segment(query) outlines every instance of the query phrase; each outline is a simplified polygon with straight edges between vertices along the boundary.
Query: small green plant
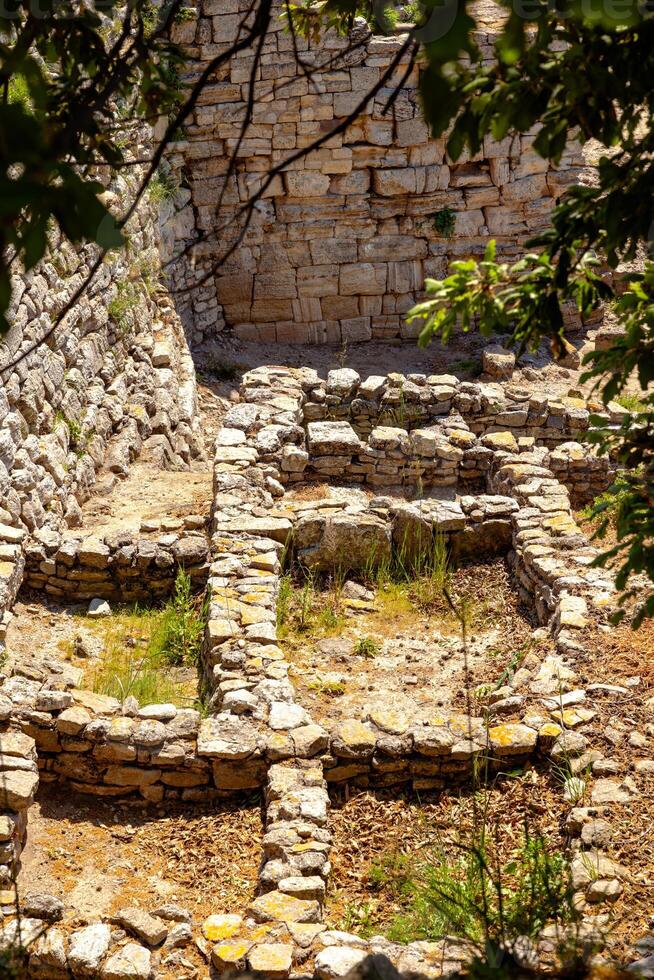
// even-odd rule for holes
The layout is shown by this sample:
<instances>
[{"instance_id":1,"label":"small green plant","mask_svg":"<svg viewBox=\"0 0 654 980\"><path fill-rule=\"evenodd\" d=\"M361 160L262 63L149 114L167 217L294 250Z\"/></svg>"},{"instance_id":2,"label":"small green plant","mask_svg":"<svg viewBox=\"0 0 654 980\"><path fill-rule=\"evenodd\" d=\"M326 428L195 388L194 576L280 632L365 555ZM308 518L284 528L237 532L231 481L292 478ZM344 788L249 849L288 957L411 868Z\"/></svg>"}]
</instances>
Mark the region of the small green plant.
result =
<instances>
[{"instance_id":1,"label":"small green plant","mask_svg":"<svg viewBox=\"0 0 654 980\"><path fill-rule=\"evenodd\" d=\"M82 424L76 419L67 417L59 408L55 413L52 425L52 431L56 430L58 426L63 425L67 428L69 439L69 448L80 458L85 454L89 442L96 430L92 427L86 431Z\"/></svg>"},{"instance_id":2,"label":"small green plant","mask_svg":"<svg viewBox=\"0 0 654 980\"><path fill-rule=\"evenodd\" d=\"M419 24L424 20L424 8L420 0L410 0L410 2L404 4L405 18L408 23Z\"/></svg>"},{"instance_id":3,"label":"small green plant","mask_svg":"<svg viewBox=\"0 0 654 980\"><path fill-rule=\"evenodd\" d=\"M201 647L204 628L204 610L198 610L198 604L192 593L190 576L181 568L177 574L172 598L164 608L161 624L161 653L165 661L173 665L197 666Z\"/></svg>"},{"instance_id":4,"label":"small green plant","mask_svg":"<svg viewBox=\"0 0 654 980\"><path fill-rule=\"evenodd\" d=\"M326 677L318 676L312 680L307 685L309 689L318 693L335 696L339 696L345 693L346 687L344 681Z\"/></svg>"},{"instance_id":5,"label":"small green plant","mask_svg":"<svg viewBox=\"0 0 654 980\"><path fill-rule=\"evenodd\" d=\"M381 646L378 640L370 636L365 636L358 639L355 643L353 649L353 655L360 656L369 659L373 659L381 653Z\"/></svg>"},{"instance_id":6,"label":"small green plant","mask_svg":"<svg viewBox=\"0 0 654 980\"><path fill-rule=\"evenodd\" d=\"M132 332L135 326L134 309L138 303L141 293L136 283L129 280L124 280L117 283L116 294L108 305L107 310L110 317L114 322L121 334L127 334Z\"/></svg>"},{"instance_id":7,"label":"small green plant","mask_svg":"<svg viewBox=\"0 0 654 980\"><path fill-rule=\"evenodd\" d=\"M503 669L494 685L495 690L510 682L519 666L524 659L527 653L527 646L514 651L510 655L509 661L505 668Z\"/></svg>"},{"instance_id":8,"label":"small green plant","mask_svg":"<svg viewBox=\"0 0 654 980\"><path fill-rule=\"evenodd\" d=\"M175 15L174 22L178 24L190 21L196 19L198 15L197 10L191 7L182 6Z\"/></svg>"},{"instance_id":9,"label":"small green plant","mask_svg":"<svg viewBox=\"0 0 654 980\"><path fill-rule=\"evenodd\" d=\"M97 664L91 669L88 680L94 691L124 700L129 695L136 697L140 703L158 703L162 702L185 703L196 700L195 685L190 690L188 680L175 673L171 668L197 666L204 627L205 609L191 594L189 576L181 569L177 576L174 593L170 600L160 609L143 609L137 606L125 611L116 613L105 622L99 620L96 627L104 630L103 653Z\"/></svg>"},{"instance_id":10,"label":"small green plant","mask_svg":"<svg viewBox=\"0 0 654 980\"><path fill-rule=\"evenodd\" d=\"M439 847L433 847L426 855L419 858L402 854L389 854L371 869L371 882L401 902L404 911L392 920L384 930L389 939L405 943L419 939L435 941L447 935L455 935L468 939L483 949L489 945L502 948L519 936L533 937L550 922L569 923L579 918L573 906L573 889L568 865L560 852L553 852L543 835L532 834L525 828L522 840L509 861L500 863L486 834L488 827L482 827L471 844L461 846L458 854L447 853Z\"/></svg>"},{"instance_id":11,"label":"small green plant","mask_svg":"<svg viewBox=\"0 0 654 980\"><path fill-rule=\"evenodd\" d=\"M25 78L23 75L15 74L9 78L8 84L7 101L11 104L20 104L28 111L33 111L33 103L29 91L29 87Z\"/></svg>"},{"instance_id":12,"label":"small green plant","mask_svg":"<svg viewBox=\"0 0 654 980\"><path fill-rule=\"evenodd\" d=\"M179 184L172 172L164 170L160 168L155 174L148 185L148 194L151 201L158 205L171 200L175 197L179 188Z\"/></svg>"},{"instance_id":13,"label":"small green plant","mask_svg":"<svg viewBox=\"0 0 654 980\"><path fill-rule=\"evenodd\" d=\"M287 573L280 578L279 589L277 600L276 615L277 628L285 627L289 619L291 608L291 603L293 592L292 580L290 574Z\"/></svg>"},{"instance_id":14,"label":"small green plant","mask_svg":"<svg viewBox=\"0 0 654 980\"><path fill-rule=\"evenodd\" d=\"M373 30L386 35L393 33L397 27L400 19L398 10L389 5L385 5L380 9L375 11L375 16L372 24Z\"/></svg>"},{"instance_id":15,"label":"small green plant","mask_svg":"<svg viewBox=\"0 0 654 980\"><path fill-rule=\"evenodd\" d=\"M434 213L432 217L432 221L433 227L439 235L450 238L453 235L456 223L456 212L450 208L446 207Z\"/></svg>"},{"instance_id":16,"label":"small green plant","mask_svg":"<svg viewBox=\"0 0 654 980\"><path fill-rule=\"evenodd\" d=\"M639 393L624 393L616 397L615 401L629 412L635 413L647 411L648 407L647 403L644 401L642 391Z\"/></svg>"},{"instance_id":17,"label":"small green plant","mask_svg":"<svg viewBox=\"0 0 654 980\"><path fill-rule=\"evenodd\" d=\"M377 930L373 903L367 903L358 904L350 901L346 906L344 912L342 926L343 931L352 933L354 931L363 938L369 938L374 935Z\"/></svg>"}]
</instances>

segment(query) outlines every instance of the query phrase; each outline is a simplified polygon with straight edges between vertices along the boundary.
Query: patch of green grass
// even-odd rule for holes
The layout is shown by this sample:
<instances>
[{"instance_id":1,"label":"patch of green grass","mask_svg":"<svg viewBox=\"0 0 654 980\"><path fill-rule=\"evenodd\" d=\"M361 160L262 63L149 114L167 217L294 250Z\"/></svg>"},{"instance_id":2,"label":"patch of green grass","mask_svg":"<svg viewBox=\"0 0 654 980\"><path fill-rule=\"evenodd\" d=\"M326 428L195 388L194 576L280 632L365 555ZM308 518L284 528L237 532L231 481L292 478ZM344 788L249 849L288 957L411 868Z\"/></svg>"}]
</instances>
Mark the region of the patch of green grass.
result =
<instances>
[{"instance_id":1,"label":"patch of green grass","mask_svg":"<svg viewBox=\"0 0 654 980\"><path fill-rule=\"evenodd\" d=\"M122 701L129 695L136 697L141 704L168 702L187 705L196 699L196 684L177 677L173 668L197 666L204 626L204 610L198 599L191 595L189 576L180 570L177 577L174 595L161 609L144 609L136 606L128 610L116 612L109 618L98 622L98 628L103 630L103 653L99 661L90 670L87 679L95 692L115 697Z\"/></svg>"},{"instance_id":2,"label":"patch of green grass","mask_svg":"<svg viewBox=\"0 0 654 980\"><path fill-rule=\"evenodd\" d=\"M279 639L313 635L325 637L340 632L346 621L341 599L342 575L337 575L321 580L311 573L287 573L281 580L277 603L277 630Z\"/></svg>"},{"instance_id":3,"label":"patch of green grass","mask_svg":"<svg viewBox=\"0 0 654 980\"><path fill-rule=\"evenodd\" d=\"M109 303L107 309L109 316L114 322L121 334L127 334L132 332L135 326L134 309L138 303L141 296L141 290L136 282L128 280L118 282L115 296Z\"/></svg>"},{"instance_id":4,"label":"patch of green grass","mask_svg":"<svg viewBox=\"0 0 654 980\"><path fill-rule=\"evenodd\" d=\"M485 833L479 834L474 841L450 853L436 846L419 855L390 852L370 868L370 884L402 906L403 911L382 928L389 939L403 943L419 940L436 941L448 935L466 938L481 946L523 936L534 937L549 922L570 922L578 918L572 903L573 892L568 865L562 854L552 850L545 837L525 832L509 861L498 863L494 849ZM374 931L379 931L380 924L373 924Z\"/></svg>"},{"instance_id":5,"label":"patch of green grass","mask_svg":"<svg viewBox=\"0 0 654 980\"><path fill-rule=\"evenodd\" d=\"M151 201L158 205L171 200L174 198L179 188L179 184L175 177L170 171L166 172L160 168L155 174L148 185L148 195Z\"/></svg>"},{"instance_id":6,"label":"patch of green grass","mask_svg":"<svg viewBox=\"0 0 654 980\"><path fill-rule=\"evenodd\" d=\"M359 638L355 643L353 649L353 655L360 656L369 659L373 659L379 655L382 650L381 645L378 640L370 636L365 636Z\"/></svg>"},{"instance_id":7,"label":"patch of green grass","mask_svg":"<svg viewBox=\"0 0 654 980\"><path fill-rule=\"evenodd\" d=\"M400 591L404 590L412 603L423 611L427 611L447 605L445 594L451 582L451 573L445 539L441 533L427 534L421 541L411 541L407 538L399 549L394 549L390 557L378 562L375 555L370 556L364 575L370 584L389 596L400 587Z\"/></svg>"}]
</instances>

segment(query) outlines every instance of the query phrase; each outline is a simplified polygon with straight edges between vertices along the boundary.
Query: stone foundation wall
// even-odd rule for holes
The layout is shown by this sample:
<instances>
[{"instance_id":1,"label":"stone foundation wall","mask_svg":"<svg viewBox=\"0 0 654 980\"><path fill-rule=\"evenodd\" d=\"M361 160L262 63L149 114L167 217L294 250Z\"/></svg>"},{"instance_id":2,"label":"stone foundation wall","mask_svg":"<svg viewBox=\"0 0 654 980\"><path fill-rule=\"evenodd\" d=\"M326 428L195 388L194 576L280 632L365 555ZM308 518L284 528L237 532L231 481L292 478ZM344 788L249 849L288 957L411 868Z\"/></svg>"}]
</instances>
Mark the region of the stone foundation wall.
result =
<instances>
[{"instance_id":1,"label":"stone foundation wall","mask_svg":"<svg viewBox=\"0 0 654 980\"><path fill-rule=\"evenodd\" d=\"M607 615L612 589L606 573L590 566L594 553L572 518L569 493L548 466L554 452L529 442L520 452L510 431L480 437L497 441L487 447L486 492L460 494L457 499L402 501L392 496L372 498L367 507L286 501L280 477L286 449L304 436L303 407L320 382L314 371L261 368L244 376L241 401L228 411L216 445L206 636L201 664L209 699L209 717L168 705L140 706L131 699L123 703L80 689L81 673L67 663L15 664L0 688L0 702L6 722L35 740L42 778L68 781L78 791L150 799L200 799L262 786L272 763L320 758L327 781L373 786L406 782L433 787L465 781L481 755L493 771L508 756L517 761L548 750L556 734L548 717L524 715L521 700L507 702L517 719L495 724L501 705L487 719L446 714L429 726L380 714L339 720L330 730L316 723L297 700L284 653L276 641L276 605L284 547L296 548L306 563L335 556L332 546L339 541L353 558L359 528L366 547L369 533L386 547L420 546L437 531L446 534L452 547L469 539L468 553L489 549L508 554L523 596L534 604L540 620L548 626L563 657L579 647L587 629ZM55 543L50 555L41 534L44 564L53 560L55 572L74 552L74 562L107 561L108 543ZM580 445L574 454L578 464L585 450Z\"/></svg>"},{"instance_id":2,"label":"stone foundation wall","mask_svg":"<svg viewBox=\"0 0 654 980\"><path fill-rule=\"evenodd\" d=\"M195 589L204 588L208 572L208 545L206 533L202 530L204 518L196 516L177 522L184 525L179 531L139 536L126 531L102 536L75 537L48 530L36 531L25 548L26 566L24 580L26 586L57 598L82 600L96 597L131 602L144 599L150 602L171 594L180 567L187 572Z\"/></svg>"},{"instance_id":3,"label":"stone foundation wall","mask_svg":"<svg viewBox=\"0 0 654 980\"><path fill-rule=\"evenodd\" d=\"M242 339L287 342L332 343L409 338L416 334L402 319L421 293L425 277L442 278L451 260L482 252L490 236L496 239L501 256L518 255L523 241L545 227L554 198L580 176L583 161L577 144L570 146L555 169L532 150L536 131L497 142L487 137L478 156L449 160L443 140L430 139L419 105L417 65L410 71L404 57L346 132L332 137L314 153L287 166L266 189L241 244L219 269L213 268L235 237L233 221L270 169L333 128L355 110L363 95L384 78L406 37L375 37L362 21L347 39L330 32L314 46L298 39L299 54L314 70L315 85L305 77L293 53L293 40L275 14L263 47L261 65L254 78L255 100L252 122L240 143L254 52L245 50L216 72L212 84L205 89L182 141L173 148L170 162L182 172L191 194L179 217L179 249L200 237L201 243L192 250L194 269L181 262L173 278L180 287L209 276L189 297L182 294L194 340L201 341L227 329ZM235 39L239 23L249 7L247 0L198 0L199 18L177 26L177 36L193 59L194 77ZM493 27L479 32L476 39L486 59L492 56ZM236 146L236 169L227 182L228 158ZM398 97L386 108L393 85L402 82ZM220 215L215 207L222 194Z\"/></svg>"}]
</instances>

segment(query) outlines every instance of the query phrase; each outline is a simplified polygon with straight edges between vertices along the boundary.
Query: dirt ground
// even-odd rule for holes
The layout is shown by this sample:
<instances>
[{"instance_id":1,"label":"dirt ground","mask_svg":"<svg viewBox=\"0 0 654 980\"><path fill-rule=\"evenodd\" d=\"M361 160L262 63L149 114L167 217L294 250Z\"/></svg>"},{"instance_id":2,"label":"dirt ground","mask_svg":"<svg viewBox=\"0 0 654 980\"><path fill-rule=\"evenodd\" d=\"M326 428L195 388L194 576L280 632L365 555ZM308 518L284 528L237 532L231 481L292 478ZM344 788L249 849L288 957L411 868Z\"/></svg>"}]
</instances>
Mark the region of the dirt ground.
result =
<instances>
[{"instance_id":1,"label":"dirt ground","mask_svg":"<svg viewBox=\"0 0 654 980\"><path fill-rule=\"evenodd\" d=\"M391 705L411 718L430 720L438 709L464 710L478 686L497 683L515 655L524 656L536 645L531 636L537 624L519 603L502 559L456 570L450 588L456 605L465 604L469 633L467 660L462 646L460 623L441 595L433 602L430 594L413 596L410 589L379 589L366 609L353 611L336 597L335 620L325 614L305 631L291 627L282 644L292 665L291 676L300 700L316 720L328 723ZM356 644L364 637L376 644L366 655ZM334 599L317 593L313 601L320 617L320 604Z\"/></svg>"},{"instance_id":2,"label":"dirt ground","mask_svg":"<svg viewBox=\"0 0 654 980\"><path fill-rule=\"evenodd\" d=\"M505 779L473 795L468 789L419 796L408 791L332 791L333 869L326 916L329 924L364 934L385 933L405 909L406 901L390 885L375 883L374 869L399 853L419 865L431 851L461 854L460 846L470 842L475 810L483 806L501 861L509 860L519 846L525 825L545 837L554 853L568 846L563 821L570 807L562 802L560 778L553 769L528 767L522 777ZM636 633L626 624L599 633L588 656L578 666L580 684L600 683L624 686L626 692L593 692L594 719L583 729L592 747L616 764L616 781L632 776L639 791L627 804L610 804L599 809L612 828L610 856L624 868L623 893L616 903L595 908L597 914L606 916L606 955L616 962L628 962L635 942L654 928L654 775L635 771L636 760L654 758L654 729L651 700L654 694L654 623L648 622ZM639 748L633 745L633 733L643 736ZM578 805L587 806L592 802L585 796Z\"/></svg>"},{"instance_id":3,"label":"dirt ground","mask_svg":"<svg viewBox=\"0 0 654 980\"><path fill-rule=\"evenodd\" d=\"M72 533L91 534L99 536L120 531L137 532L144 520L174 519L192 515L208 516L211 508L212 492L211 468L206 461L191 471L179 471L161 470L147 463L137 460L130 468L128 476L121 480L109 481L112 485L108 487L106 481L100 480L96 491L82 507L83 524L81 528L74 529Z\"/></svg>"},{"instance_id":4,"label":"dirt ground","mask_svg":"<svg viewBox=\"0 0 654 980\"><path fill-rule=\"evenodd\" d=\"M67 920L92 921L134 904L150 911L169 901L187 909L198 922L210 914L243 911L255 893L262 831L260 800L256 797L210 805L169 805L141 810L133 805L122 806L89 797L77 796L72 799L68 790L44 783L30 812L29 832L18 882L21 891L37 890L65 898Z\"/></svg>"},{"instance_id":5,"label":"dirt ground","mask_svg":"<svg viewBox=\"0 0 654 980\"><path fill-rule=\"evenodd\" d=\"M227 399L235 397L242 373L261 365L303 366L315 368L320 376L325 378L329 370L341 367L353 368L363 377L386 374L390 372L433 374L451 373L465 380L473 380L481 371L482 350L489 342L476 334L453 336L447 346L435 342L425 349L419 349L415 341L408 341L402 344L374 342L347 345L341 348L325 345L243 343L226 336L196 349L194 355L200 385ZM566 394L570 387L578 387L580 371L563 367L553 362L545 343L538 352L523 354L514 377L515 382L523 380L532 390ZM593 348L594 331L572 334L570 339L581 355Z\"/></svg>"}]
</instances>

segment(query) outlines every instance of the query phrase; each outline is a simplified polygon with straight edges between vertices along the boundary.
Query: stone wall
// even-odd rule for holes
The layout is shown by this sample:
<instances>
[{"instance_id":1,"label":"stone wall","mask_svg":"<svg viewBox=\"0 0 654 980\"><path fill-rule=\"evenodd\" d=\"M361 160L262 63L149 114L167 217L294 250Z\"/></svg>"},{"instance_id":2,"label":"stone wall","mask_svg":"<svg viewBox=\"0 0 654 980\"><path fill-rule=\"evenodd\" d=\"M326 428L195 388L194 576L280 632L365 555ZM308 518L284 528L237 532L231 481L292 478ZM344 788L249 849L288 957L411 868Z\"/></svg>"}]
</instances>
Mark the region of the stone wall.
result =
<instances>
[{"instance_id":1,"label":"stone wall","mask_svg":"<svg viewBox=\"0 0 654 980\"><path fill-rule=\"evenodd\" d=\"M176 530L169 529L165 532L137 535L128 531L96 536L81 537L45 529L35 532L25 548L25 585L53 597L82 600L96 597L131 602L144 599L150 602L172 594L179 568L184 569L190 577L192 587L197 590L205 587L208 570L208 541L203 529L204 519L198 515L174 522L182 525Z\"/></svg>"},{"instance_id":2,"label":"stone wall","mask_svg":"<svg viewBox=\"0 0 654 980\"><path fill-rule=\"evenodd\" d=\"M517 706L518 719L494 727L492 718L444 716L441 724L406 723L400 730L381 714L341 719L330 729L316 723L299 702L289 676L289 663L277 641L276 608L283 548L297 549L305 562L322 568L339 540L352 560L360 531L365 551L371 536L387 548L419 545L436 531L446 534L452 546L470 536L473 552L508 553L520 588L567 656L593 622L606 616L612 587L604 572L590 567L594 553L573 520L568 491L548 466L554 451L529 441L520 449L511 431L487 434L485 488L447 500L402 501L393 496L372 498L366 508L289 500L280 479L288 446L311 457L300 445L305 437L304 410L324 383L314 371L262 367L244 376L241 400L228 411L216 445L208 592L208 614L202 664L208 695L209 717L168 705L145 705L98 696L80 688L81 672L65 662L13 663L0 689L0 706L7 724L34 739L43 779L65 780L82 792L160 800L166 798L199 799L262 786L272 763L321 758L326 781L378 786L411 781L418 787L464 782L481 753L493 770L509 755L515 762L550 748L553 733L548 721L529 720ZM72 558L83 569L101 561L103 581L115 557L108 542L59 541L40 531L27 553L56 572ZM160 546L154 537L144 558L150 560ZM201 535L178 538L206 545ZM577 443L577 462L588 453ZM359 439L347 422L338 422L349 429L349 438ZM394 429L394 439L407 434L403 429Z\"/></svg>"},{"instance_id":3,"label":"stone wall","mask_svg":"<svg viewBox=\"0 0 654 980\"><path fill-rule=\"evenodd\" d=\"M125 475L133 458L139 453L165 467L185 468L200 449L194 367L179 320L168 295L158 288L160 232L156 207L145 200L128 224L128 248L109 256L84 294L52 337L26 356L16 367L1 370L43 335L87 273L98 252L91 246L76 250L64 241L55 240L46 258L30 273L13 276L14 295L9 315L12 327L0 346L0 612L10 607L21 581L23 566L22 546L28 532L80 523L80 503L89 497L100 467L119 477ZM120 212L122 201L133 194L137 174L117 179L106 195L111 207Z\"/></svg>"},{"instance_id":4,"label":"stone wall","mask_svg":"<svg viewBox=\"0 0 654 980\"><path fill-rule=\"evenodd\" d=\"M252 122L236 151L236 168L225 187L229 155L238 143L245 111L253 53L246 49L217 71L202 95L183 140L174 147L170 162L182 172L191 195L179 217L180 247L200 236L202 243L192 250L194 268L181 262L174 280L182 286L209 275L190 297L182 294L194 340L201 341L227 329L243 339L288 342L335 343L415 337L402 318L419 294L425 277L442 278L450 260L481 252L490 237L496 238L500 255L517 255L524 241L545 226L554 198L580 176L582 158L577 144L568 148L556 169L533 152L535 131L496 142L487 137L479 154L450 161L443 140L431 140L418 103L418 65L408 72L404 57L350 127L276 176L255 208L247 235L221 268L214 272L215 260L225 253L236 233L228 225L271 169L349 116L366 92L383 78L405 37L375 37L362 21L347 39L330 32L315 46L298 39L299 54L315 71L315 85L306 78L294 57L292 37L277 18L270 27L255 80L255 103ZM234 39L248 0L199 0L199 18L177 26L177 37L186 46L197 74ZM481 30L476 38L485 59L492 57L493 28ZM387 110L391 86L402 81L399 95Z\"/></svg>"},{"instance_id":5,"label":"stone wall","mask_svg":"<svg viewBox=\"0 0 654 980\"><path fill-rule=\"evenodd\" d=\"M378 788L407 783L422 791L466 782L479 766L490 774L537 760L567 765L577 774L600 756L578 728L596 714L584 704L587 691L576 689L575 667L608 617L615 599L611 577L591 564L596 553L573 520L568 492L548 464L561 447L491 445L485 493L460 494L451 500L403 501L396 496L371 498L367 510L393 534L395 530L445 528L454 537L484 525L502 524L503 541L521 593L533 603L551 641L544 656L530 655L474 716L439 710L426 722L383 707L318 725L298 700L275 629L275 607L281 571L280 554L305 520L330 520L323 501L296 501L279 480L284 448L304 436L303 411L322 381L310 370L260 368L244 376L240 402L231 407L216 443L208 618L202 664L212 691L208 717L170 705L140 705L130 697L123 702L79 689L80 672L67 663L15 664L0 687L0 749L9 811L0 832L12 835L0 848L0 875L8 880L20 849L27 811L40 780L69 784L71 791L158 803L168 800L201 801L265 786L265 819L258 893L243 914L210 915L195 940L218 972L246 967L285 979L300 963L318 980L328 980L371 954L383 953L402 975L460 966L471 954L458 942L400 944L348 935L324 925L324 897L330 869L329 783ZM30 937L46 932L30 949L29 976L79 976L86 970L109 980L124 969L139 977L156 974L174 942L194 939L190 916L183 937L167 921L136 908L119 912L120 933L111 919L85 926L44 923L44 906L28 902L21 929ZM575 888L590 888L584 854L574 856ZM581 810L571 813L570 833L578 836L587 817ZM0 945L16 937L15 919L0 931ZM586 451L580 444L572 456L578 463Z\"/></svg>"}]
</instances>

